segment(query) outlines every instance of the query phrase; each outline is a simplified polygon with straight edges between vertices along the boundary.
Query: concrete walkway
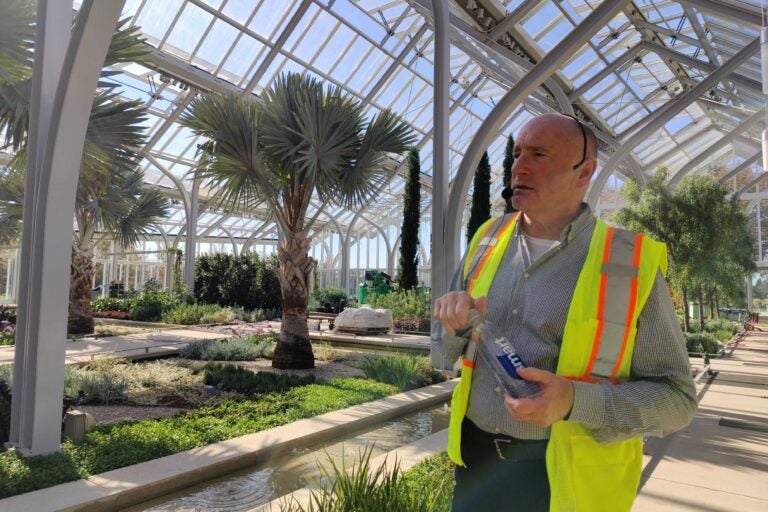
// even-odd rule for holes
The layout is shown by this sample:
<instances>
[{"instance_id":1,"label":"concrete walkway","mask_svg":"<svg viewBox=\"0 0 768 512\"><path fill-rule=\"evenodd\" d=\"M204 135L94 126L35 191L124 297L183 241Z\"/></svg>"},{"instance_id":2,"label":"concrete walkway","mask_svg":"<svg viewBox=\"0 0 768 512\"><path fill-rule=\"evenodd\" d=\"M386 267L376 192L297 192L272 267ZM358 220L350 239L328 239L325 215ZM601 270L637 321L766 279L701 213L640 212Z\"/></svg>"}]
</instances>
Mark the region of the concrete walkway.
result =
<instances>
[{"instance_id":1,"label":"concrete walkway","mask_svg":"<svg viewBox=\"0 0 768 512\"><path fill-rule=\"evenodd\" d=\"M647 455L641 491L632 510L638 512L679 512L686 511L735 512L768 512L768 324L762 324L750 334L736 347L730 357L712 360L712 369L717 373L710 377L704 376L697 386L699 394L699 410L689 427L664 439L650 439L646 446Z\"/></svg>"}]
</instances>

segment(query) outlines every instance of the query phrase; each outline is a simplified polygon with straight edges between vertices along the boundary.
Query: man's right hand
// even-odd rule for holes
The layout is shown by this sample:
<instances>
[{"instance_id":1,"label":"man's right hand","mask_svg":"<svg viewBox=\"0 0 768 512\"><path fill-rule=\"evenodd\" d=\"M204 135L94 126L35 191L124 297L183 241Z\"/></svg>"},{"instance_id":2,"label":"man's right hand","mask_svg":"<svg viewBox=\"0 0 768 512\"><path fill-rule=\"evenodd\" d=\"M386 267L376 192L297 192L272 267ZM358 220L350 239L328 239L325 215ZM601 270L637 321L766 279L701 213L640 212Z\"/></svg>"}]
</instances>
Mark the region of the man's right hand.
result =
<instances>
[{"instance_id":1,"label":"man's right hand","mask_svg":"<svg viewBox=\"0 0 768 512\"><path fill-rule=\"evenodd\" d=\"M439 321L443 326L447 334L451 335L455 335L457 331L469 327L469 313L472 308L485 315L487 304L487 297L481 297L474 299L466 292L454 292L456 291L445 294L436 301L433 314L435 319Z\"/></svg>"}]
</instances>

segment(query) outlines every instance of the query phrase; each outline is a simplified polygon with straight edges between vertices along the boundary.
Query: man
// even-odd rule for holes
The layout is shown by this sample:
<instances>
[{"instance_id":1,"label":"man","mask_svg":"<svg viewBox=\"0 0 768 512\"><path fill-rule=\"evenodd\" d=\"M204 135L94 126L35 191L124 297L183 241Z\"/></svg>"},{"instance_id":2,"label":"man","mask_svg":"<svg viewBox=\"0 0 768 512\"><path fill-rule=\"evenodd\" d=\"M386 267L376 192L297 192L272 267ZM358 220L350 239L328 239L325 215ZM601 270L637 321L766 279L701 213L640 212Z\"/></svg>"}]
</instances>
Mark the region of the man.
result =
<instances>
[{"instance_id":1,"label":"man","mask_svg":"<svg viewBox=\"0 0 768 512\"><path fill-rule=\"evenodd\" d=\"M549 114L534 118L524 125L515 141L512 198L517 213L491 220L479 229L451 285L451 291L436 301L434 316L443 326L433 347L442 367L450 367L463 353L462 380L453 395L448 453L457 465L453 511L509 510L514 511L581 510L590 512L630 510L640 479L642 436L662 436L686 426L695 412L696 397L683 338L663 275L666 271L666 247L644 236L610 227L595 218L583 200L597 164L597 141L591 130L569 116ZM539 394L529 398L508 396L484 358L477 358L477 342L468 340L470 309L478 310L505 333L528 368L519 370L519 376L540 386Z\"/></svg>"}]
</instances>

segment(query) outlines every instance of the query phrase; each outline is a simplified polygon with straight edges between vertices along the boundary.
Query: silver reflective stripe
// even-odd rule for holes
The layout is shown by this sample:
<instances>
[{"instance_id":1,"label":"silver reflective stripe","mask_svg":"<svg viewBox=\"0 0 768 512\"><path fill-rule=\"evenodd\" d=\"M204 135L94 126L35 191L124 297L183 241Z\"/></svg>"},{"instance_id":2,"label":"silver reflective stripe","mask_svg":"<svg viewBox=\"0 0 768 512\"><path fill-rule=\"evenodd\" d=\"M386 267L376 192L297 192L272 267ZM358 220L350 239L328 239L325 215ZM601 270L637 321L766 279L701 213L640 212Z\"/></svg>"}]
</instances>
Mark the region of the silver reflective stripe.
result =
<instances>
[{"instance_id":1,"label":"silver reflective stripe","mask_svg":"<svg viewBox=\"0 0 768 512\"><path fill-rule=\"evenodd\" d=\"M601 379L609 378L620 356L624 338L627 331L627 317L630 305L632 288L631 284L632 278L637 277L638 269L633 266L636 233L614 228L611 243L608 261L602 265L602 275L607 278L603 310L603 328L599 341L599 350L591 372L590 377Z\"/></svg>"},{"instance_id":2,"label":"silver reflective stripe","mask_svg":"<svg viewBox=\"0 0 768 512\"><path fill-rule=\"evenodd\" d=\"M468 289L469 282L475 273L486 252L495 246L497 240L496 235L507 215L494 219L494 221L487 231L491 236L484 236L478 244L471 258L468 272L464 277L464 288Z\"/></svg>"},{"instance_id":3,"label":"silver reflective stripe","mask_svg":"<svg viewBox=\"0 0 768 512\"><path fill-rule=\"evenodd\" d=\"M464 355L464 359L470 361L474 363L476 361L478 346L478 342L471 340L467 343L467 347Z\"/></svg>"}]
</instances>

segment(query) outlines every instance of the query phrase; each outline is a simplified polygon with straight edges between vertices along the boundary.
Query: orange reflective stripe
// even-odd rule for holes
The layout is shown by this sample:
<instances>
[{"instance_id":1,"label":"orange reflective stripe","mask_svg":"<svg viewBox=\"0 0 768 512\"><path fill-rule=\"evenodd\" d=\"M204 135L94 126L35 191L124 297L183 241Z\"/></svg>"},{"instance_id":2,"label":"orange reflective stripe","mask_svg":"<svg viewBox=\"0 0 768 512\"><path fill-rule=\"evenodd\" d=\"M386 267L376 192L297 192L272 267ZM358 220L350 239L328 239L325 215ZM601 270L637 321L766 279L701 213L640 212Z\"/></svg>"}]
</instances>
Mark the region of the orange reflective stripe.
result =
<instances>
[{"instance_id":1,"label":"orange reflective stripe","mask_svg":"<svg viewBox=\"0 0 768 512\"><path fill-rule=\"evenodd\" d=\"M495 244L491 244L486 247L482 258L475 271L469 280L467 292L471 294L475 281L482 273L483 269L494 252ZM512 215L497 233L497 237L504 233L505 233L511 222L517 218L517 215ZM482 237L486 236L492 225L492 222L486 229Z\"/></svg>"},{"instance_id":2,"label":"orange reflective stripe","mask_svg":"<svg viewBox=\"0 0 768 512\"><path fill-rule=\"evenodd\" d=\"M637 302L638 286L638 278L636 276L631 278L630 291L630 301L627 313L626 322L626 328L618 358L611 373L611 380L616 377L620 369L625 353L629 339ZM641 251L643 238L643 234L637 233L635 237L633 260L633 268L639 268Z\"/></svg>"},{"instance_id":3,"label":"orange reflective stripe","mask_svg":"<svg viewBox=\"0 0 768 512\"><path fill-rule=\"evenodd\" d=\"M475 366L475 362L467 358L463 358L462 362L463 366L470 368L474 368Z\"/></svg>"},{"instance_id":4,"label":"orange reflective stripe","mask_svg":"<svg viewBox=\"0 0 768 512\"><path fill-rule=\"evenodd\" d=\"M604 315L605 298L607 285L607 275L603 272L601 274L599 294L597 309L597 326L593 345L589 360L583 376L586 377L590 376L599 351L605 322ZM611 245L614 228L608 226L602 260L602 264L608 264L610 257Z\"/></svg>"}]
</instances>

